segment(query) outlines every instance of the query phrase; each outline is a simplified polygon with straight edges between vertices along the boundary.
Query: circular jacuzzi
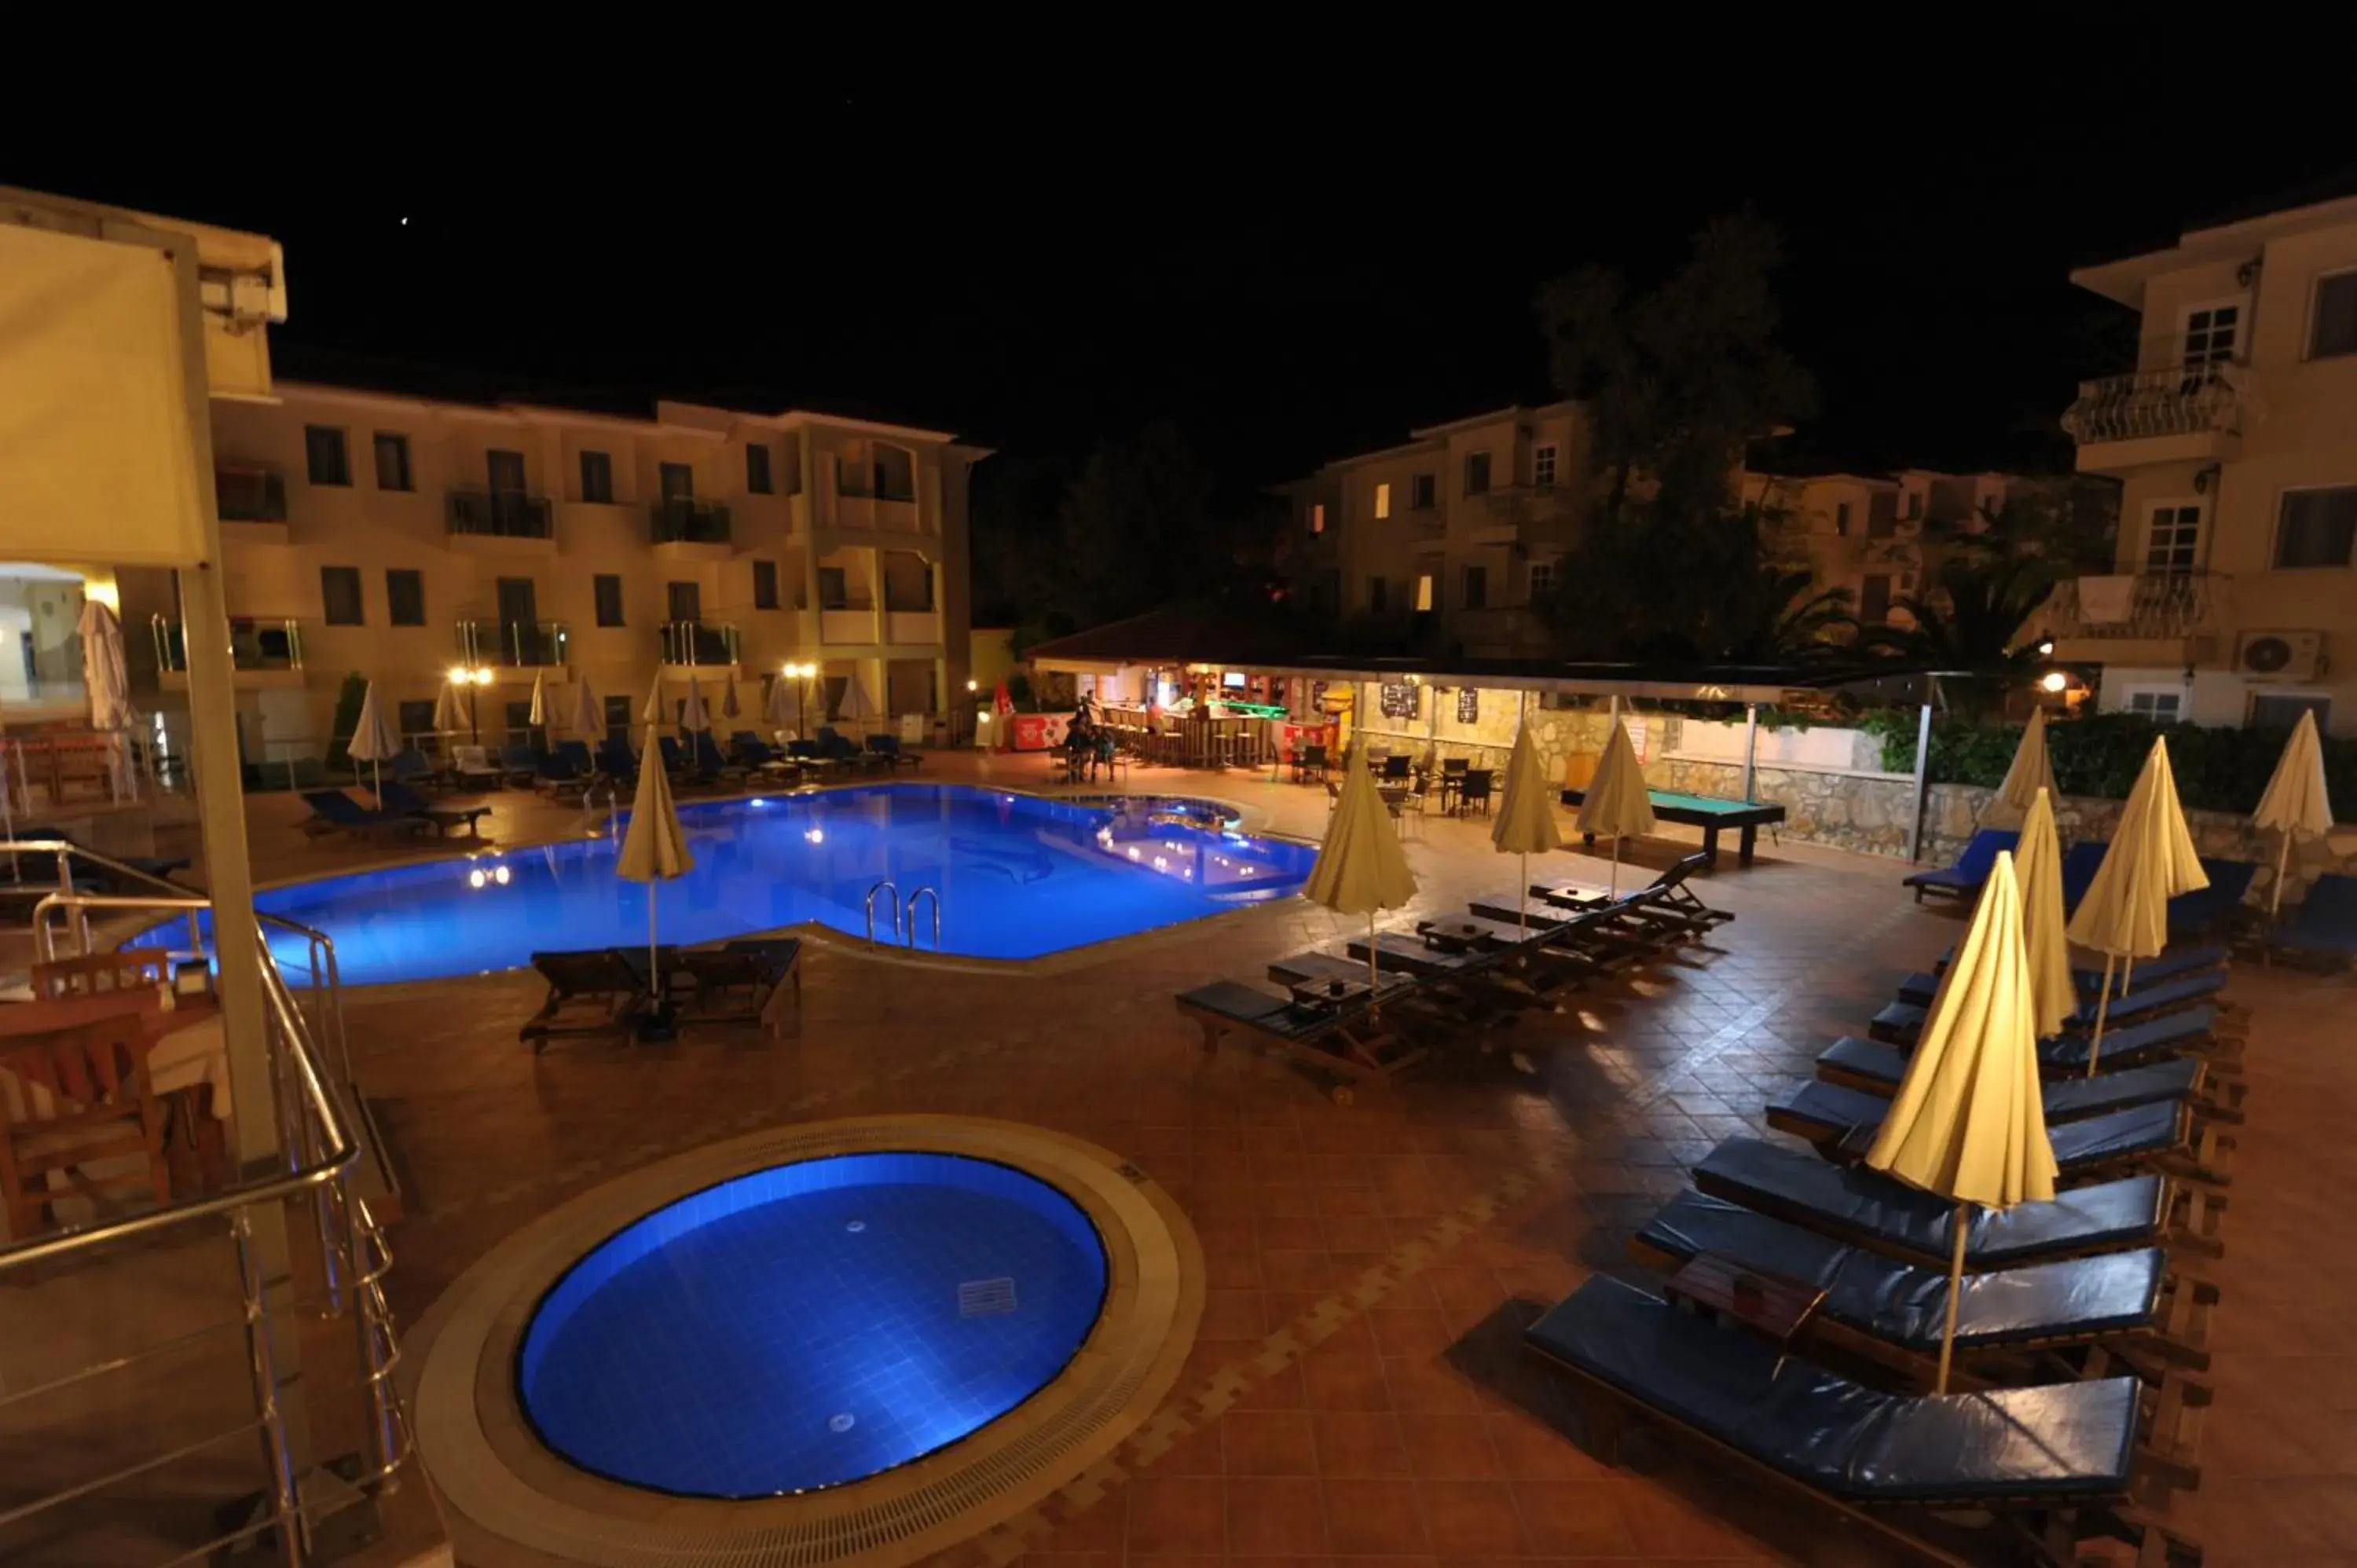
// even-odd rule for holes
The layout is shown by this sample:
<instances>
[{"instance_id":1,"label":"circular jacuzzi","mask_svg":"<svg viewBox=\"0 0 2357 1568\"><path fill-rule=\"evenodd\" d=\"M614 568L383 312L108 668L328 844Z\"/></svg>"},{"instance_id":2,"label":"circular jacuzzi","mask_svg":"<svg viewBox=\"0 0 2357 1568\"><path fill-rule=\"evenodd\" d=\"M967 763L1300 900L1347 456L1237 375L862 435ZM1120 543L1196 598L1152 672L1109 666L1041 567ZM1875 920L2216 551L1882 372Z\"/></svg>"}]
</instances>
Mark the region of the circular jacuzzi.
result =
<instances>
[{"instance_id":1,"label":"circular jacuzzi","mask_svg":"<svg viewBox=\"0 0 2357 1568\"><path fill-rule=\"evenodd\" d=\"M1200 1252L1182 1211L1149 1176L1097 1146L1036 1128L965 1117L899 1116L792 1126L718 1144L651 1165L569 1200L497 1244L454 1283L406 1337L401 1371L418 1449L462 1562L576 1562L617 1568L908 1563L996 1529L1028 1534L1028 1512L1114 1451L1161 1402L1178 1378L1202 1308Z\"/></svg>"},{"instance_id":2,"label":"circular jacuzzi","mask_svg":"<svg viewBox=\"0 0 2357 1568\"><path fill-rule=\"evenodd\" d=\"M1105 1250L1082 1208L1046 1181L996 1162L938 1153L895 1152L827 1155L741 1176L656 1209L604 1241L567 1272L540 1304L523 1337L517 1371L521 1403L543 1443L585 1470L631 1485L680 1495L740 1498L808 1491L864 1479L943 1448L1012 1411L1060 1374L1098 1319L1107 1281Z\"/></svg>"}]
</instances>

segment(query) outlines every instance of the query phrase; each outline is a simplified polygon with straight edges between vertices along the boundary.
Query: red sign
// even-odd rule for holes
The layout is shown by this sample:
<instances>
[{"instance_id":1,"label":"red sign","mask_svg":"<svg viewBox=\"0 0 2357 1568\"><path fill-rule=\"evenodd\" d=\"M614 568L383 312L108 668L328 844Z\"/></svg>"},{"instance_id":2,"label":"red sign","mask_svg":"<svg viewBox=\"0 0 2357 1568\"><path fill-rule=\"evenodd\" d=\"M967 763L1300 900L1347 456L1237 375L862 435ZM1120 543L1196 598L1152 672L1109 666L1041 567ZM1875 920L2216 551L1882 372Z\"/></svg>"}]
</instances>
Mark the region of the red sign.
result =
<instances>
[{"instance_id":1,"label":"red sign","mask_svg":"<svg viewBox=\"0 0 2357 1568\"><path fill-rule=\"evenodd\" d=\"M1013 714L1006 716L1008 750L1026 752L1049 750L1064 745L1070 715L1062 714Z\"/></svg>"}]
</instances>

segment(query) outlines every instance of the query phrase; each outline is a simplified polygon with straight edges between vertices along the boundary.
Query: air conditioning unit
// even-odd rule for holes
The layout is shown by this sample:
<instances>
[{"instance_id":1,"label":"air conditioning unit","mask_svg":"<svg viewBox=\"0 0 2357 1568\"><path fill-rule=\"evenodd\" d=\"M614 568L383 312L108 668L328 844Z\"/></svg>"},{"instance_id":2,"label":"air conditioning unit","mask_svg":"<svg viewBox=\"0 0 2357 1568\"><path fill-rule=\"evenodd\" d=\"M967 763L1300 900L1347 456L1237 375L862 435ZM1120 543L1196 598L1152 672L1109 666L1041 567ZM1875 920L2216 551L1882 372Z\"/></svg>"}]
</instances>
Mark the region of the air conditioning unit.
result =
<instances>
[{"instance_id":1,"label":"air conditioning unit","mask_svg":"<svg viewBox=\"0 0 2357 1568\"><path fill-rule=\"evenodd\" d=\"M2244 676L2288 682L2309 682L2317 679L2325 667L2323 633L2310 630L2251 630L2239 633L2235 646L2234 669Z\"/></svg>"}]
</instances>

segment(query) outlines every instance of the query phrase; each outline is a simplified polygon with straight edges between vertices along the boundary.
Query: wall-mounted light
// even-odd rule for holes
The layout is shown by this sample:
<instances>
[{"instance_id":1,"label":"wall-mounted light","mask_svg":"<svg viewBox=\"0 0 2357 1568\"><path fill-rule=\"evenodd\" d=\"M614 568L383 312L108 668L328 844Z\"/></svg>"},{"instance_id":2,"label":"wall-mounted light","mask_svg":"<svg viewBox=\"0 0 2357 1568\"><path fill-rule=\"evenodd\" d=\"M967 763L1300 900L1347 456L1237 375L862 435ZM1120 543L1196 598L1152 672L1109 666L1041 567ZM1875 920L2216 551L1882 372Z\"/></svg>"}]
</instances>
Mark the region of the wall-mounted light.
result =
<instances>
[{"instance_id":1,"label":"wall-mounted light","mask_svg":"<svg viewBox=\"0 0 2357 1568\"><path fill-rule=\"evenodd\" d=\"M2051 657L2055 648L2054 640L2050 638L2042 640L2036 645L2036 652L2041 657Z\"/></svg>"},{"instance_id":2,"label":"wall-mounted light","mask_svg":"<svg viewBox=\"0 0 2357 1568\"><path fill-rule=\"evenodd\" d=\"M2068 677L2062 671L2053 671L2046 673L2040 682L2040 687L2049 693L2061 693L2067 688Z\"/></svg>"}]
</instances>

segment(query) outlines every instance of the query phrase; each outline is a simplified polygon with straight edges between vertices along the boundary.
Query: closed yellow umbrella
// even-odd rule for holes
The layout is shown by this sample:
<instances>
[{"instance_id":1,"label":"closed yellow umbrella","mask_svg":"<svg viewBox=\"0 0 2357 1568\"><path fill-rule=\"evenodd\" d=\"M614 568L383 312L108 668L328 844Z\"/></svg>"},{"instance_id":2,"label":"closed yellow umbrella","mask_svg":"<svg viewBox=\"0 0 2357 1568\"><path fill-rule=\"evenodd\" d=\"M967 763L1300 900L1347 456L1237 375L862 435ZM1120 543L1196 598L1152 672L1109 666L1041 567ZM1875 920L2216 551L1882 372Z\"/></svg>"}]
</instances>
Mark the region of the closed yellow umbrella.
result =
<instances>
[{"instance_id":1,"label":"closed yellow umbrella","mask_svg":"<svg viewBox=\"0 0 2357 1568\"><path fill-rule=\"evenodd\" d=\"M621 844L616 870L622 878L648 884L649 944L649 976L658 999L663 991L658 958L655 883L684 876L694 865L678 818L662 764L656 727L650 722L630 819Z\"/></svg>"},{"instance_id":2,"label":"closed yellow umbrella","mask_svg":"<svg viewBox=\"0 0 2357 1568\"><path fill-rule=\"evenodd\" d=\"M1520 730L1506 769L1503 790L1492 832L1493 844L1500 853L1514 853L1520 856L1522 895L1518 897L1519 924L1527 929L1528 860L1531 854L1545 854L1560 847L1561 841L1552 810L1551 790L1526 724Z\"/></svg>"},{"instance_id":3,"label":"closed yellow umbrella","mask_svg":"<svg viewBox=\"0 0 2357 1568\"><path fill-rule=\"evenodd\" d=\"M1972 1207L2003 1209L2054 1197L2057 1166L2044 1122L2029 970L2024 950L2022 900L2012 855L1999 854L1967 931L1933 998L1903 1080L1864 1163L1913 1187L1955 1200L1949 1284L1936 1392L1946 1391Z\"/></svg>"},{"instance_id":4,"label":"closed yellow umbrella","mask_svg":"<svg viewBox=\"0 0 2357 1568\"><path fill-rule=\"evenodd\" d=\"M2104 982L2090 1052L2089 1074L2095 1072L2107 1016L2115 962L2157 956L2168 943L2168 900L2209 886L2179 805L2169 761L2165 737L2158 737L2126 801L2103 862L2066 930L2069 940L2104 954Z\"/></svg>"},{"instance_id":5,"label":"closed yellow umbrella","mask_svg":"<svg viewBox=\"0 0 2357 1568\"><path fill-rule=\"evenodd\" d=\"M650 725L667 725L674 721L666 702L663 677L659 668L654 676L640 715L641 722Z\"/></svg>"},{"instance_id":6,"label":"closed yellow umbrella","mask_svg":"<svg viewBox=\"0 0 2357 1568\"><path fill-rule=\"evenodd\" d=\"M2037 1037L2043 1038L2058 1034L2078 1004L2067 949L2061 883L2061 857L2050 794L2043 787L2037 790L2022 823L2014 866L2022 904L2023 937Z\"/></svg>"},{"instance_id":7,"label":"closed yellow umbrella","mask_svg":"<svg viewBox=\"0 0 2357 1568\"><path fill-rule=\"evenodd\" d=\"M1368 917L1370 984L1378 983L1375 913L1405 906L1415 896L1418 887L1393 823L1365 765L1362 746L1348 759L1339 799L1317 860L1302 889L1303 895L1321 906L1343 914L1365 913Z\"/></svg>"},{"instance_id":8,"label":"closed yellow umbrella","mask_svg":"<svg viewBox=\"0 0 2357 1568\"><path fill-rule=\"evenodd\" d=\"M1584 835L1609 834L1614 839L1609 891L1617 897L1617 880L1622 838L1652 832L1657 824L1641 765L1623 725L1616 719L1596 773L1585 793L1577 815L1577 826Z\"/></svg>"},{"instance_id":9,"label":"closed yellow umbrella","mask_svg":"<svg viewBox=\"0 0 2357 1568\"><path fill-rule=\"evenodd\" d=\"M2052 796L2059 796L2050 760L2045 710L2040 707L2028 723L2007 775L1978 817L1980 827L2011 829L2021 827L2037 791L2043 789Z\"/></svg>"},{"instance_id":10,"label":"closed yellow umbrella","mask_svg":"<svg viewBox=\"0 0 2357 1568\"><path fill-rule=\"evenodd\" d=\"M2281 834L2276 872L2270 892L2270 919L2278 914L2290 845L2296 834L2319 836L2331 831L2333 819L2314 711L2303 712L2253 817L2255 825Z\"/></svg>"}]
</instances>

